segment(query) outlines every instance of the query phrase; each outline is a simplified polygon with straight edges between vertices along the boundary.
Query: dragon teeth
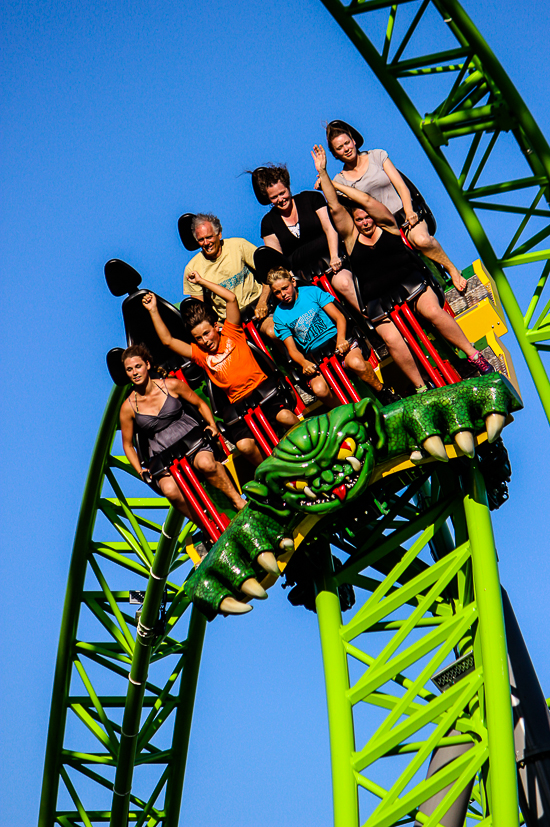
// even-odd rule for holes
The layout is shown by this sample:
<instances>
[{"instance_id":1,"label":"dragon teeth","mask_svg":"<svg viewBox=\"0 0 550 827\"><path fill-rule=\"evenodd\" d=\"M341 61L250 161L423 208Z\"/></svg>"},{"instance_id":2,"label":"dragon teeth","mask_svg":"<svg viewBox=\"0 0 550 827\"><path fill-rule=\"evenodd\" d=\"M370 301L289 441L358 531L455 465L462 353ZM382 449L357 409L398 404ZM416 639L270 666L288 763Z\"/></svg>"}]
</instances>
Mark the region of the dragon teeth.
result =
<instances>
[{"instance_id":1,"label":"dragon teeth","mask_svg":"<svg viewBox=\"0 0 550 827\"><path fill-rule=\"evenodd\" d=\"M347 456L347 461L352 467L355 472L359 472L360 471L362 467L362 463L354 456L349 456L348 458Z\"/></svg>"},{"instance_id":2,"label":"dragon teeth","mask_svg":"<svg viewBox=\"0 0 550 827\"><path fill-rule=\"evenodd\" d=\"M303 489L303 493L311 500L315 500L318 498L315 494L312 490L312 489L307 486Z\"/></svg>"}]
</instances>

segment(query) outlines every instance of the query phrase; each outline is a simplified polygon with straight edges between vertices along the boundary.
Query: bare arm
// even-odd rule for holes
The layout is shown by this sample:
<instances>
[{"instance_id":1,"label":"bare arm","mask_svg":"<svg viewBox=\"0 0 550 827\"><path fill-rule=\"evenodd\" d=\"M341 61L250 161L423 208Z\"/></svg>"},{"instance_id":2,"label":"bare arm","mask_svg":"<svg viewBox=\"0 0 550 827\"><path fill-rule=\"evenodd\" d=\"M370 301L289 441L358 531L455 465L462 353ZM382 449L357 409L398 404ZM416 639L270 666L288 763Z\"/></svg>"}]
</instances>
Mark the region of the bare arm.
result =
<instances>
[{"instance_id":1,"label":"bare arm","mask_svg":"<svg viewBox=\"0 0 550 827\"><path fill-rule=\"evenodd\" d=\"M163 344L175 352L180 354L187 358L191 358L191 346L181 340L174 338L163 321L158 311L156 296L152 293L147 293L142 300L143 305L147 309L151 316L156 333Z\"/></svg>"},{"instance_id":2,"label":"bare arm","mask_svg":"<svg viewBox=\"0 0 550 827\"><path fill-rule=\"evenodd\" d=\"M276 250L282 254L282 249L279 240L275 234L271 234L264 237L263 238L264 245Z\"/></svg>"},{"instance_id":3,"label":"bare arm","mask_svg":"<svg viewBox=\"0 0 550 827\"><path fill-rule=\"evenodd\" d=\"M383 168L402 201L406 219L410 224L411 227L418 223L418 216L413 209L410 192L402 177L388 157L383 164Z\"/></svg>"},{"instance_id":4,"label":"bare arm","mask_svg":"<svg viewBox=\"0 0 550 827\"><path fill-rule=\"evenodd\" d=\"M358 204L361 208L365 210L378 226L386 230L395 234L400 234L396 223L392 214L387 207L368 194L363 192L356 188L350 187L346 185L338 183L338 189L348 198Z\"/></svg>"},{"instance_id":5,"label":"bare arm","mask_svg":"<svg viewBox=\"0 0 550 827\"><path fill-rule=\"evenodd\" d=\"M122 442L124 452L131 465L137 473L141 476L143 471L133 444L134 426L134 413L127 399L121 407L120 415L120 419Z\"/></svg>"},{"instance_id":6,"label":"bare arm","mask_svg":"<svg viewBox=\"0 0 550 827\"><path fill-rule=\"evenodd\" d=\"M292 335L283 340L285 345L292 360L302 367L305 376L313 376L317 371L317 365L306 358L297 348Z\"/></svg>"},{"instance_id":7,"label":"bare arm","mask_svg":"<svg viewBox=\"0 0 550 827\"><path fill-rule=\"evenodd\" d=\"M268 314L268 304L267 304L271 291L270 285L262 285L262 292L257 302L254 315L256 319L263 320Z\"/></svg>"},{"instance_id":8,"label":"bare arm","mask_svg":"<svg viewBox=\"0 0 550 827\"><path fill-rule=\"evenodd\" d=\"M349 350L349 343L347 342L346 335L347 322L343 313L331 302L322 308L336 325L337 329L337 337L336 350L343 355Z\"/></svg>"},{"instance_id":9,"label":"bare arm","mask_svg":"<svg viewBox=\"0 0 550 827\"><path fill-rule=\"evenodd\" d=\"M204 288L208 289L226 302L226 318L231 324L239 325L241 321L241 316L239 306L235 294L217 283L202 278L196 271L192 271L188 276L190 282Z\"/></svg>"},{"instance_id":10,"label":"bare arm","mask_svg":"<svg viewBox=\"0 0 550 827\"><path fill-rule=\"evenodd\" d=\"M315 144L312 155L319 177L321 187L326 199L337 230L345 242L352 239L356 231L351 217L347 211L340 203L335 189L326 169L326 154L324 148Z\"/></svg>"},{"instance_id":11,"label":"bare arm","mask_svg":"<svg viewBox=\"0 0 550 827\"><path fill-rule=\"evenodd\" d=\"M338 253L338 234L332 224L329 217L327 207L323 207L316 211L316 213L321 223L324 233L326 237L329 251L330 261L330 265L335 273L341 269L342 264Z\"/></svg>"}]
</instances>

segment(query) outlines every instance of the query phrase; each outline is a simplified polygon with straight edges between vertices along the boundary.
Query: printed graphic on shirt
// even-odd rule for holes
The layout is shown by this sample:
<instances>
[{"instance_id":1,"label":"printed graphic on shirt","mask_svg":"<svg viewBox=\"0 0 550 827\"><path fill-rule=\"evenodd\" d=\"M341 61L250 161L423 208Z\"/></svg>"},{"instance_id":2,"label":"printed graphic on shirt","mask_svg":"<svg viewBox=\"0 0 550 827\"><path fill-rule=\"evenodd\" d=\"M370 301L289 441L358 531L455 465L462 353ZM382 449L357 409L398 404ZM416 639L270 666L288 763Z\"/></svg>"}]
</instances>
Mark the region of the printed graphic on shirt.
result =
<instances>
[{"instance_id":1,"label":"printed graphic on shirt","mask_svg":"<svg viewBox=\"0 0 550 827\"><path fill-rule=\"evenodd\" d=\"M231 338L227 338L224 350L213 354L208 354L206 358L206 363L209 369L216 373L219 373L221 378L225 377L227 374L231 360L232 353L235 349L235 343Z\"/></svg>"},{"instance_id":2,"label":"printed graphic on shirt","mask_svg":"<svg viewBox=\"0 0 550 827\"><path fill-rule=\"evenodd\" d=\"M326 313L320 310L311 309L293 322L289 324L295 338L301 343L305 350L309 350L314 344L318 340L324 337L329 331L332 336L332 329L334 326Z\"/></svg>"},{"instance_id":3,"label":"printed graphic on shirt","mask_svg":"<svg viewBox=\"0 0 550 827\"><path fill-rule=\"evenodd\" d=\"M251 272L247 266L245 265L243 269L238 273L225 280L220 282L221 286L233 292L237 286L243 284L247 277Z\"/></svg>"}]
</instances>

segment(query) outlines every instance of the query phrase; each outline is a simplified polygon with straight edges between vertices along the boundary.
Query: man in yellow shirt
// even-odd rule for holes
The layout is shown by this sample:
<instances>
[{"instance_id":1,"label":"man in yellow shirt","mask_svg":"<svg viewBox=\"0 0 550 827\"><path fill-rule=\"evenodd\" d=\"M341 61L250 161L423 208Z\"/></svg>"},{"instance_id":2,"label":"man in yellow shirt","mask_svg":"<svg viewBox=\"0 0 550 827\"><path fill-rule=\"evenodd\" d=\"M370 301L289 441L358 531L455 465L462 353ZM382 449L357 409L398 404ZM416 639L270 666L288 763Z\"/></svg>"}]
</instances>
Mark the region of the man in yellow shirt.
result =
<instances>
[{"instance_id":1,"label":"man in yellow shirt","mask_svg":"<svg viewBox=\"0 0 550 827\"><path fill-rule=\"evenodd\" d=\"M183 286L184 293L202 301L205 299L202 288L187 279L190 272L196 272L202 278L216 283L235 294L245 321L253 317L261 322L260 331L271 339L275 339L272 316L269 316L267 302L270 292L269 286L260 284L254 277L254 254L256 247L245 239L241 238L222 239L222 227L218 218L211 214L198 214L192 219L191 228L194 238L202 249L190 261L185 268ZM221 320L225 319L226 313L225 301L219 296L212 293L211 297L214 308Z\"/></svg>"}]
</instances>

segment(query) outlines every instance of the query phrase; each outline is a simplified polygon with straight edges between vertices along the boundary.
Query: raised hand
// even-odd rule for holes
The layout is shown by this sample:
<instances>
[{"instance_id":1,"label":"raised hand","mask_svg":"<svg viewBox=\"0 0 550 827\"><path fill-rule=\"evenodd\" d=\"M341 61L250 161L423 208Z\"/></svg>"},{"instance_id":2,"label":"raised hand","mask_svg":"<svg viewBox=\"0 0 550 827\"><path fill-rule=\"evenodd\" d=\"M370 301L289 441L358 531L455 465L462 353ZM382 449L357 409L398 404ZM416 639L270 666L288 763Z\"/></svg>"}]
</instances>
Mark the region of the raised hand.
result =
<instances>
[{"instance_id":1,"label":"raised hand","mask_svg":"<svg viewBox=\"0 0 550 827\"><path fill-rule=\"evenodd\" d=\"M327 160L326 155L324 148L320 145L314 145L311 155L312 155L316 169L319 174L326 171Z\"/></svg>"},{"instance_id":2,"label":"raised hand","mask_svg":"<svg viewBox=\"0 0 550 827\"><path fill-rule=\"evenodd\" d=\"M196 271L192 271L188 273L187 278L190 283L195 284L199 284L201 280L201 278L200 274Z\"/></svg>"},{"instance_id":3,"label":"raised hand","mask_svg":"<svg viewBox=\"0 0 550 827\"><path fill-rule=\"evenodd\" d=\"M142 299L142 303L145 308L150 312L151 312L157 309L157 301L156 296L152 292L148 292Z\"/></svg>"}]
</instances>

